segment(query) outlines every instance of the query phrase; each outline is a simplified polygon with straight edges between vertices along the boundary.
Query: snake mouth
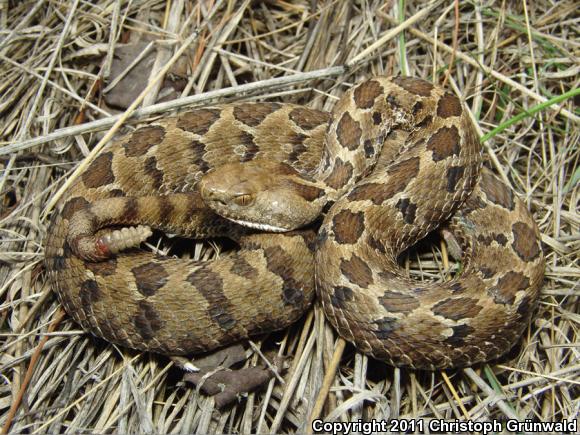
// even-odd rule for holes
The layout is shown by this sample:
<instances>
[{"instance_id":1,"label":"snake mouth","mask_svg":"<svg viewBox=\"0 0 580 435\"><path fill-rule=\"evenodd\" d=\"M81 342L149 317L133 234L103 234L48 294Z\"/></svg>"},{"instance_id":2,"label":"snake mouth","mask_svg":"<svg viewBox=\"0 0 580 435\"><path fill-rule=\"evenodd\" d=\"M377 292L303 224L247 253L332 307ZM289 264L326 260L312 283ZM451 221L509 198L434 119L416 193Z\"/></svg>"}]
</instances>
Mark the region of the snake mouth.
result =
<instances>
[{"instance_id":1,"label":"snake mouth","mask_svg":"<svg viewBox=\"0 0 580 435\"><path fill-rule=\"evenodd\" d=\"M278 233L287 232L291 230L289 229L272 225L259 223L248 221L236 219L230 219L231 221L243 226L250 228L270 232Z\"/></svg>"}]
</instances>

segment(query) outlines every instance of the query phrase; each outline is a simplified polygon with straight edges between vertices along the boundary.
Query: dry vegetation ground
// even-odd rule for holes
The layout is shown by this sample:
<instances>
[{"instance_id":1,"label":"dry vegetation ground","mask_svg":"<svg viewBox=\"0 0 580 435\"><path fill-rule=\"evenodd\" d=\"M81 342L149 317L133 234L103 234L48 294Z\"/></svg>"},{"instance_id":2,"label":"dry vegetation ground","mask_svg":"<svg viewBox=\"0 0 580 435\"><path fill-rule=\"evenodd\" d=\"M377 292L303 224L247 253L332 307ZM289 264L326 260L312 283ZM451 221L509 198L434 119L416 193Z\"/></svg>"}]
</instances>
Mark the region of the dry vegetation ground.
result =
<instances>
[{"instance_id":1,"label":"dry vegetation ground","mask_svg":"<svg viewBox=\"0 0 580 435\"><path fill-rule=\"evenodd\" d=\"M0 312L0 426L15 432L304 432L339 342L316 307L297 326L256 344L289 356L290 370L258 393L250 394L225 411L216 411L213 400L181 380L181 372L168 358L121 349L84 334L66 315L61 319L56 298L47 286L42 261L48 209L58 189L117 119L101 97L110 72L113 48L122 42L153 39L157 63L146 72L153 78L161 77L172 54L180 50L187 56L172 66L171 78L185 72L167 105L151 106L164 91L153 85L138 107L149 107L141 116L193 104L253 99L304 103L312 107L329 109L348 86L373 74L410 74L446 84L466 101L484 136L488 163L530 207L541 229L547 261L546 278L537 313L520 345L504 360L472 369L433 373L394 369L370 359L346 346L321 414L327 420L350 421L362 418L530 419L544 421L578 418L580 410L579 219L578 81L580 76L577 1L462 1L456 13L453 1L302 0L238 1L231 0L181 1L136 0L74 1L50 0L0 1L0 191L1 195ZM417 279L445 279L439 244L413 252L403 261ZM254 365L261 359L255 354L246 364ZM554 97L556 104L543 104Z\"/></svg>"}]
</instances>

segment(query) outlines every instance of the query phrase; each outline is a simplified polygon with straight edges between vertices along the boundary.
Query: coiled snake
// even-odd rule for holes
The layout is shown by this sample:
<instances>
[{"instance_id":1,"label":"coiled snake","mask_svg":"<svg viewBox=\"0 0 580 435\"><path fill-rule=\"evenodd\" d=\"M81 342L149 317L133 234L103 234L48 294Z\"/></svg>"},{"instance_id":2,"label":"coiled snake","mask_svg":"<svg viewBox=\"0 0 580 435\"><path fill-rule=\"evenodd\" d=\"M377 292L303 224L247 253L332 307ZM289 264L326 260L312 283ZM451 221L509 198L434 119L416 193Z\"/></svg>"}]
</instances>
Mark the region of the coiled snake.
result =
<instances>
[{"instance_id":1,"label":"coiled snake","mask_svg":"<svg viewBox=\"0 0 580 435\"><path fill-rule=\"evenodd\" d=\"M359 350L394 365L430 369L465 366L502 356L517 341L533 312L545 266L537 228L525 206L486 169L480 178L481 146L459 98L421 79L373 77L346 92L330 114L295 105L272 103L238 103L197 109L152 123L109 145L70 188L53 217L47 236L45 264L50 280L67 312L85 329L116 344L173 355L207 351L251 335L287 327L307 309L316 291L328 320L343 338L354 343ZM450 218L448 226L462 246L464 262L462 274L444 283L419 282L406 277L396 260L400 253ZM163 256L133 248L150 235L149 227L194 238L224 235L239 243L241 249L207 263ZM324 214L317 237L309 230L294 230ZM285 233L265 233L239 226L235 222L271 231L293 230Z\"/></svg>"}]
</instances>

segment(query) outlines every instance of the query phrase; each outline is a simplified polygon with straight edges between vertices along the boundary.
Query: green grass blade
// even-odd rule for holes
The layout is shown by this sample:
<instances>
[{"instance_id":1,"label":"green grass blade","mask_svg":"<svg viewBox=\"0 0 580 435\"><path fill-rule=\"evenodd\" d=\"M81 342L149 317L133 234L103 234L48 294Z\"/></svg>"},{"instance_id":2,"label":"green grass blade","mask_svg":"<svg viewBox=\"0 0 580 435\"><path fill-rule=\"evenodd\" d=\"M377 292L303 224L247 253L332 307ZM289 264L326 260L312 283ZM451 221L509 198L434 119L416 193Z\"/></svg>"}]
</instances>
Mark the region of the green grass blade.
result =
<instances>
[{"instance_id":1,"label":"green grass blade","mask_svg":"<svg viewBox=\"0 0 580 435\"><path fill-rule=\"evenodd\" d=\"M509 127L527 117L531 117L538 112L554 104L557 104L570 98L574 98L575 96L580 95L580 88L575 88L563 94L554 97L529 109L522 112L502 123L481 137L480 141L484 142L495 136Z\"/></svg>"}]
</instances>

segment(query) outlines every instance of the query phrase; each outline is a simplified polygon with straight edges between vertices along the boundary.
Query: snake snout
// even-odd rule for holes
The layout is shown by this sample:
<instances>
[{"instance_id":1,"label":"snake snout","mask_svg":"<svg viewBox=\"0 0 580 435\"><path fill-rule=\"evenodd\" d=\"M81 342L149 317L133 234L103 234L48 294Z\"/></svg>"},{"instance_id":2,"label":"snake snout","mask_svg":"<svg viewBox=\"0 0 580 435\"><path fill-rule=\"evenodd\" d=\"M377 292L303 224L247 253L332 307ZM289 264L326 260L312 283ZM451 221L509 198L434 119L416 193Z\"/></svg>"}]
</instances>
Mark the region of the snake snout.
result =
<instances>
[{"instance_id":1,"label":"snake snout","mask_svg":"<svg viewBox=\"0 0 580 435\"><path fill-rule=\"evenodd\" d=\"M211 203L216 203L225 206L226 204L221 195L216 190L203 187L200 189L200 193L202 197L202 198L208 205Z\"/></svg>"},{"instance_id":2,"label":"snake snout","mask_svg":"<svg viewBox=\"0 0 580 435\"><path fill-rule=\"evenodd\" d=\"M224 194L224 192L214 188L209 188L204 185L200 185L200 192L202 199L208 207L212 208L216 211L226 209L228 206L227 195Z\"/></svg>"}]
</instances>

